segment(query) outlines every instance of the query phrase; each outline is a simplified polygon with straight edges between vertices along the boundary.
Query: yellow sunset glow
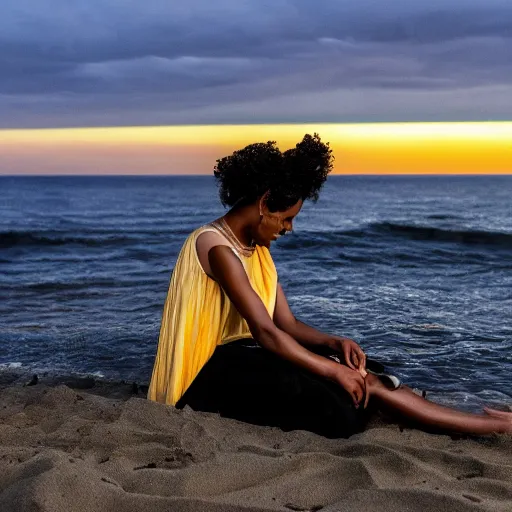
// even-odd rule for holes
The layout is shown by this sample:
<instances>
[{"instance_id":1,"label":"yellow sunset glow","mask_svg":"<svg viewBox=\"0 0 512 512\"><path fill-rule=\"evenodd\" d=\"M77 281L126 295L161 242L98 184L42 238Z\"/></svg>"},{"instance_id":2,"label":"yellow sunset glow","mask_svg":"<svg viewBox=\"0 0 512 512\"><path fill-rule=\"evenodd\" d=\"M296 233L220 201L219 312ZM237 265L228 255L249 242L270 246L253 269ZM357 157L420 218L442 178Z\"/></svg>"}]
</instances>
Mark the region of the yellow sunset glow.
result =
<instances>
[{"instance_id":1,"label":"yellow sunset glow","mask_svg":"<svg viewBox=\"0 0 512 512\"><path fill-rule=\"evenodd\" d=\"M92 128L21 130L0 130L0 174L210 174L216 159L226 155L252 142L276 140L282 150L292 147L307 133L318 132L324 141L329 141L336 157L334 173L343 174L433 174L460 173L499 174L512 173L512 122L469 123L394 123L358 124L237 125L137 127Z\"/></svg>"}]
</instances>

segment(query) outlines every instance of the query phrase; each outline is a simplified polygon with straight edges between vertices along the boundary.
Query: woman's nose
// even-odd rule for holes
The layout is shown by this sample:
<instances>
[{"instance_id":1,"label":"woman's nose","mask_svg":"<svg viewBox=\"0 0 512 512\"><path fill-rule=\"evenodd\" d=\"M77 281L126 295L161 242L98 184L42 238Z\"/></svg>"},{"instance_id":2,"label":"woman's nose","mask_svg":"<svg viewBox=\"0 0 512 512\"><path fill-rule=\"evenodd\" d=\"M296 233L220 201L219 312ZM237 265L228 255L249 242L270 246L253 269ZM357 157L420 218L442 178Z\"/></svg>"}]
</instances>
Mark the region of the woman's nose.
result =
<instances>
[{"instance_id":1,"label":"woman's nose","mask_svg":"<svg viewBox=\"0 0 512 512\"><path fill-rule=\"evenodd\" d=\"M282 231L284 235L284 233L293 231L293 225L292 221L288 221L284 223L284 227Z\"/></svg>"}]
</instances>

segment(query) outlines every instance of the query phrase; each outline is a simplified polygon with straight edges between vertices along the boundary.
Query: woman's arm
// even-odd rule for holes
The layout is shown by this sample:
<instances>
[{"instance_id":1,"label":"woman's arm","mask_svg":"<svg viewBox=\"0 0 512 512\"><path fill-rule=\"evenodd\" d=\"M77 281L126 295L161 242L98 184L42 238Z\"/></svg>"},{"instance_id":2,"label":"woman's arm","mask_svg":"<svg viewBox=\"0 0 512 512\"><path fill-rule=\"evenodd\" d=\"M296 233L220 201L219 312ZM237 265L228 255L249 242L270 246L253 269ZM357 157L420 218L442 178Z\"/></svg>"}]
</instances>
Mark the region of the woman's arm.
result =
<instances>
[{"instance_id":1,"label":"woman's arm","mask_svg":"<svg viewBox=\"0 0 512 512\"><path fill-rule=\"evenodd\" d=\"M365 354L356 342L348 338L338 336L324 333L298 320L293 314L289 306L283 290L278 282L276 305L274 315L274 321L277 326L294 338L298 342L305 347L323 345L343 354L344 354L346 362L351 368L364 368L366 361Z\"/></svg>"},{"instance_id":2,"label":"woman's arm","mask_svg":"<svg viewBox=\"0 0 512 512\"><path fill-rule=\"evenodd\" d=\"M360 373L338 364L331 360L313 353L301 345L289 334L275 325L263 303L252 287L242 264L229 247L225 246L216 246L209 250L208 255L211 270L216 280L224 290L238 311L246 321L255 340L259 342L262 347L275 353L281 357L290 361L298 366L336 382L344 388L352 397L357 407L365 395L365 382Z\"/></svg>"}]
</instances>

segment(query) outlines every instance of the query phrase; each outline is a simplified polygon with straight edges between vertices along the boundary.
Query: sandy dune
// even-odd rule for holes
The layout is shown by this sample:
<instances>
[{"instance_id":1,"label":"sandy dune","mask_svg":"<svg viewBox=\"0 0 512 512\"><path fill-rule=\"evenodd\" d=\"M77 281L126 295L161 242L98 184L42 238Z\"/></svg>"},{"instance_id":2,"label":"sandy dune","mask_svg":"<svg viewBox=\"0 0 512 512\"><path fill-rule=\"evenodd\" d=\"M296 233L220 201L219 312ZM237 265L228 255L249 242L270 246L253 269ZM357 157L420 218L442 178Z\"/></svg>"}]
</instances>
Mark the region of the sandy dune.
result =
<instances>
[{"instance_id":1,"label":"sandy dune","mask_svg":"<svg viewBox=\"0 0 512 512\"><path fill-rule=\"evenodd\" d=\"M20 511L148 512L181 511L327 511L348 510L352 512L443 511L512 511L512 439L506 435L477 439L455 439L389 426L374 427L348 440L329 440L304 431L284 432L276 429L249 425L215 415L179 410L144 400L144 393L123 384L109 385L86 381L69 382L65 385L54 380L51 386L43 380L32 386L23 386L19 379L5 384L0 392L0 508L1 512ZM69 385L85 389L72 389Z\"/></svg>"}]
</instances>

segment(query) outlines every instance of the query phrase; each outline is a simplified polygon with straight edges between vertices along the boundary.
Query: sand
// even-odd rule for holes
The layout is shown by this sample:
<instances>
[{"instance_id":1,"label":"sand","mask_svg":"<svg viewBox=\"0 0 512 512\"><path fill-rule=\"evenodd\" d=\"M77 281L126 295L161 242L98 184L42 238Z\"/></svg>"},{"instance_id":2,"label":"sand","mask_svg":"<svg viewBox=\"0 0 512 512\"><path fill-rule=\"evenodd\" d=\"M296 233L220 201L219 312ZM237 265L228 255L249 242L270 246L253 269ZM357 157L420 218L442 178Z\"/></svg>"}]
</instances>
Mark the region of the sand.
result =
<instances>
[{"instance_id":1,"label":"sand","mask_svg":"<svg viewBox=\"0 0 512 512\"><path fill-rule=\"evenodd\" d=\"M283 432L274 428L253 426L212 414L194 412L187 408L182 411L145 400L144 389L128 384L109 384L87 379L56 378L42 379L30 386L19 376L3 374L0 378L0 507L1 512L22 511L80 512L241 511L349 511L353 512L446 511L512 511L512 438L507 435L459 439L386 425L376 426L347 440L331 440L303 431Z\"/></svg>"}]
</instances>

